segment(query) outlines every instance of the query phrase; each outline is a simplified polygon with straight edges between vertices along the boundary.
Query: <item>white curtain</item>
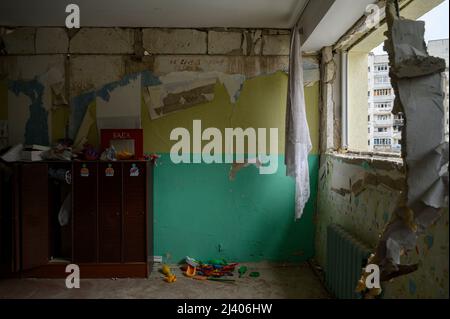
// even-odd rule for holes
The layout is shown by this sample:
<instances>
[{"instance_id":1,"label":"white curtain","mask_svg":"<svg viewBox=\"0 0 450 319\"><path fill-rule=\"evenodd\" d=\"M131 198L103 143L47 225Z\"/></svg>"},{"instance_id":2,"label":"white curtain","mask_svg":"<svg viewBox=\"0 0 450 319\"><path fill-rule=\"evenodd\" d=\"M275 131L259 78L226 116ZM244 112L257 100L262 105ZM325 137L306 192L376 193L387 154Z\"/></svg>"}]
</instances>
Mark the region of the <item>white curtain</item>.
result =
<instances>
[{"instance_id":1,"label":"white curtain","mask_svg":"<svg viewBox=\"0 0 450 319\"><path fill-rule=\"evenodd\" d=\"M312 148L309 130L306 116L304 90L303 71L303 62L301 48L301 42L299 30L296 25L291 32L291 39L288 92L286 118L285 163L287 167L286 175L295 178L296 191L295 198L295 218L300 219L303 213L304 208L310 196L308 155Z\"/></svg>"}]
</instances>

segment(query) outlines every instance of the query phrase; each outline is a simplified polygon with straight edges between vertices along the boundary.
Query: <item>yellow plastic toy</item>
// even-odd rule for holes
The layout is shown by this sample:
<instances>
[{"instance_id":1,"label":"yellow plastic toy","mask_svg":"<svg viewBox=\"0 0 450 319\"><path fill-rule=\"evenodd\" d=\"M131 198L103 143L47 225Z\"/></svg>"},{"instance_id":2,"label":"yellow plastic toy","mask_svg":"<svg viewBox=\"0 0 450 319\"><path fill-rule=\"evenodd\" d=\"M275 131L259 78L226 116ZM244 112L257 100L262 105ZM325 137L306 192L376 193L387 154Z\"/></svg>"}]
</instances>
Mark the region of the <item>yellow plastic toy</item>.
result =
<instances>
[{"instance_id":1,"label":"yellow plastic toy","mask_svg":"<svg viewBox=\"0 0 450 319\"><path fill-rule=\"evenodd\" d=\"M170 266L164 265L162 267L162 272L166 277L164 279L166 282L171 283L175 282L176 280L176 276L173 274L172 273L169 267Z\"/></svg>"}]
</instances>

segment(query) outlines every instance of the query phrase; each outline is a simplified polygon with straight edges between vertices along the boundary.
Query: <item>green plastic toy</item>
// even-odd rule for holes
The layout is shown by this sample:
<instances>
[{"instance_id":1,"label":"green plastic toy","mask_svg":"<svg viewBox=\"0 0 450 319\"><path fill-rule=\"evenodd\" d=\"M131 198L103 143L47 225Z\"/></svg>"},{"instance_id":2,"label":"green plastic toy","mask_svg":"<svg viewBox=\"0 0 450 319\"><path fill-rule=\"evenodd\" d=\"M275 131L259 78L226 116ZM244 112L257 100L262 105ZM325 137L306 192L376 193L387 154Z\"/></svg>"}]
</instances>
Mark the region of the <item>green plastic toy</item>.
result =
<instances>
[{"instance_id":1,"label":"green plastic toy","mask_svg":"<svg viewBox=\"0 0 450 319\"><path fill-rule=\"evenodd\" d=\"M250 272L250 277L256 278L260 276L260 273L258 272L252 272L251 274Z\"/></svg>"},{"instance_id":2,"label":"green plastic toy","mask_svg":"<svg viewBox=\"0 0 450 319\"><path fill-rule=\"evenodd\" d=\"M242 266L238 269L239 277L240 279L247 271L248 270L246 266Z\"/></svg>"}]
</instances>

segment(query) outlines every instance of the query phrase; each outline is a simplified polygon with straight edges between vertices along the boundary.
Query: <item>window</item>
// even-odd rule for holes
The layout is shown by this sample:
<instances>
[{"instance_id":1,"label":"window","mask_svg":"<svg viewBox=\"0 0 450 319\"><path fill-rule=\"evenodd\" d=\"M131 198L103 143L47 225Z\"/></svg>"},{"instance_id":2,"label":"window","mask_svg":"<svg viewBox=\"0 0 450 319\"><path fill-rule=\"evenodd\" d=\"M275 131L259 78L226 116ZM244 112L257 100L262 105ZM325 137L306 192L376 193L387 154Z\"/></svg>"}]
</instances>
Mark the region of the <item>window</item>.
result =
<instances>
[{"instance_id":1,"label":"window","mask_svg":"<svg viewBox=\"0 0 450 319\"><path fill-rule=\"evenodd\" d=\"M386 146L391 145L391 139L387 138L378 138L374 139L374 145L377 146Z\"/></svg>"},{"instance_id":2,"label":"window","mask_svg":"<svg viewBox=\"0 0 450 319\"><path fill-rule=\"evenodd\" d=\"M341 138L343 148L353 151L366 153L370 152L391 153L401 156L402 132L405 123L402 114L393 115L395 95L390 78L390 69L389 58L382 45L385 40L383 32L373 32L371 31L356 42L351 44L350 49L341 55L341 83L342 127ZM421 7L420 12L431 10L437 5L427 1L412 1L408 11L402 12L404 17L413 20L420 19L418 12L410 8L418 9L419 3ZM442 120L448 123L448 116L446 111L446 115ZM379 25L385 29L385 21ZM379 43L379 47L374 48Z\"/></svg>"},{"instance_id":3,"label":"window","mask_svg":"<svg viewBox=\"0 0 450 319\"><path fill-rule=\"evenodd\" d=\"M377 84L388 84L390 83L390 79L388 75L381 75L383 76L378 75L374 77L374 83Z\"/></svg>"},{"instance_id":4,"label":"window","mask_svg":"<svg viewBox=\"0 0 450 319\"><path fill-rule=\"evenodd\" d=\"M390 102L378 102L376 103L375 104L375 108L378 109L383 110L387 110L392 108L392 103Z\"/></svg>"},{"instance_id":5,"label":"window","mask_svg":"<svg viewBox=\"0 0 450 319\"><path fill-rule=\"evenodd\" d=\"M374 66L375 72L385 72L389 70L388 63L383 63L381 64L377 64Z\"/></svg>"},{"instance_id":6,"label":"window","mask_svg":"<svg viewBox=\"0 0 450 319\"><path fill-rule=\"evenodd\" d=\"M374 96L391 96L392 94L392 89L375 89L374 92ZM370 95L370 90L369 92L369 97Z\"/></svg>"},{"instance_id":7,"label":"window","mask_svg":"<svg viewBox=\"0 0 450 319\"><path fill-rule=\"evenodd\" d=\"M376 118L376 121L387 121L391 119L391 115L378 115L374 118Z\"/></svg>"}]
</instances>

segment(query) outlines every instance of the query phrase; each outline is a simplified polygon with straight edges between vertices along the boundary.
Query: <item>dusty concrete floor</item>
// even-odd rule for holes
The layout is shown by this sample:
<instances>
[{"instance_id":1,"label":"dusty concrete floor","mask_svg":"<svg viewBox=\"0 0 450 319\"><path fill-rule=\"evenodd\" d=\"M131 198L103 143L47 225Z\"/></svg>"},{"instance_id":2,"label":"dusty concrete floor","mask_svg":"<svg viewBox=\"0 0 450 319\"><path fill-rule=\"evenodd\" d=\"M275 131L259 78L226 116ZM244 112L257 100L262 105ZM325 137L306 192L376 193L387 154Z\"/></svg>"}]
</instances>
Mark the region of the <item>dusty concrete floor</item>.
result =
<instances>
[{"instance_id":1,"label":"dusty concrete floor","mask_svg":"<svg viewBox=\"0 0 450 319\"><path fill-rule=\"evenodd\" d=\"M248 271L245 277L238 279L237 270L234 278L236 282L231 284L209 281L199 281L184 277L178 268L172 267L173 271L177 276L177 281L171 285L163 281L163 275L157 271L153 271L149 279L81 279L80 289L66 289L64 279L12 279L0 280L0 298L90 298L94 299L113 298L157 298L184 299L228 299L232 298L253 299L271 299L330 298L308 264L294 265L288 265L264 263L241 264L248 266ZM259 271L261 275L259 278L252 278L247 275L252 271Z\"/></svg>"}]
</instances>

